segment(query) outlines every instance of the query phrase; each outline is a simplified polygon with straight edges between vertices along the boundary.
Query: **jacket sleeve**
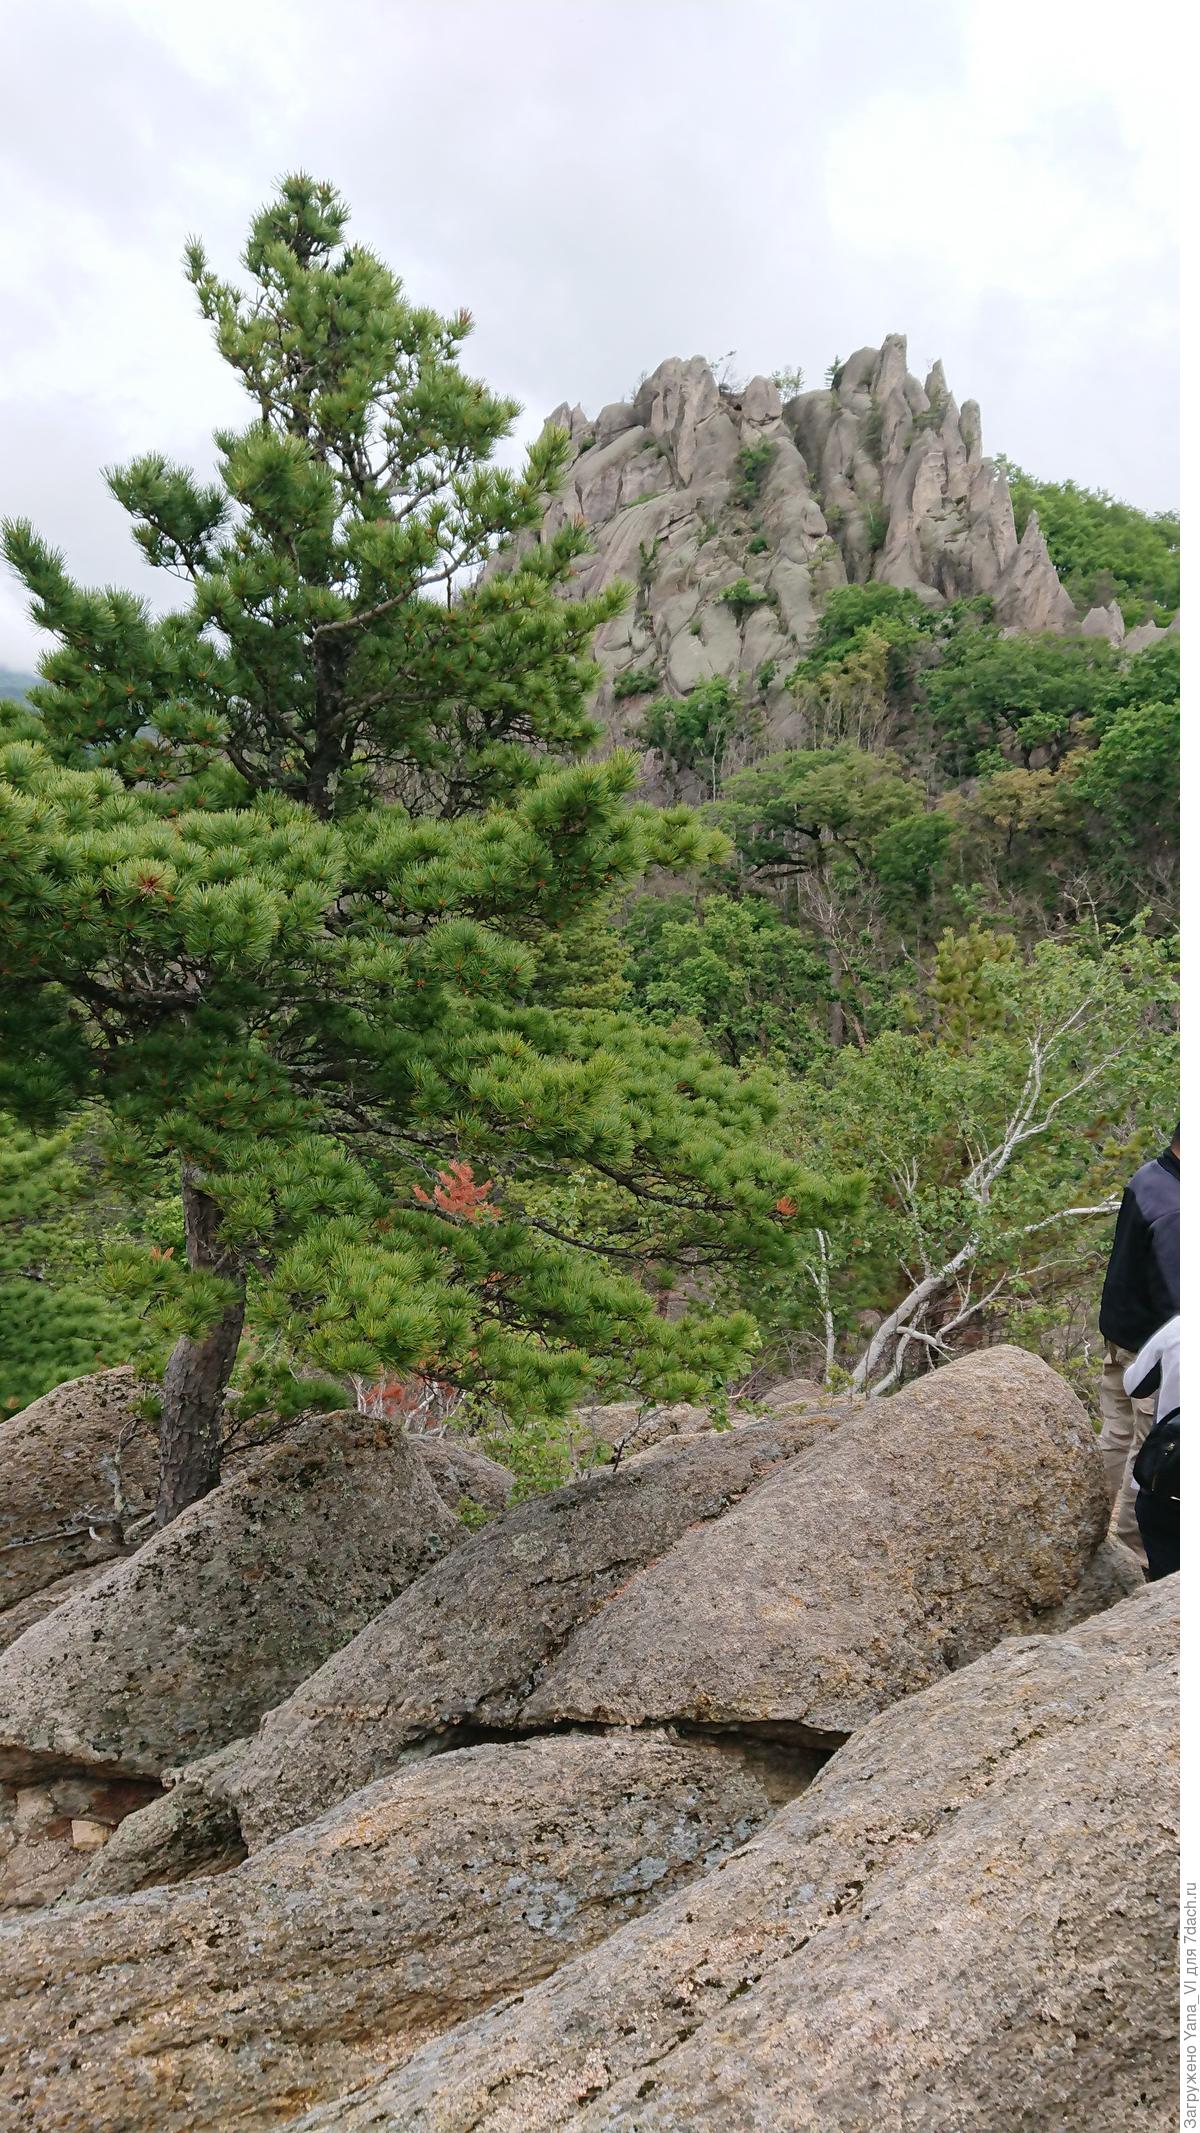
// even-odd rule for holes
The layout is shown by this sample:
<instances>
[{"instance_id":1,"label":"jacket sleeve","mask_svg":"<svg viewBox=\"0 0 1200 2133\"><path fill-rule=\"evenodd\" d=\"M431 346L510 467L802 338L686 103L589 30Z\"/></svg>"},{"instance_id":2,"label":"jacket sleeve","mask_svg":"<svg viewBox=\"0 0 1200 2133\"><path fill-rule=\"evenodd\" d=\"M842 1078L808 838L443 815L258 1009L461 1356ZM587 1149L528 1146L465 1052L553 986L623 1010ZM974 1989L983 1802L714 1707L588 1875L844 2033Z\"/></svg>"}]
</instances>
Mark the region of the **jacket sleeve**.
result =
<instances>
[{"instance_id":1,"label":"jacket sleeve","mask_svg":"<svg viewBox=\"0 0 1200 2133\"><path fill-rule=\"evenodd\" d=\"M1162 1371L1161 1354L1161 1330L1151 1337L1123 1373L1123 1387L1129 1399L1146 1398L1160 1388Z\"/></svg>"}]
</instances>

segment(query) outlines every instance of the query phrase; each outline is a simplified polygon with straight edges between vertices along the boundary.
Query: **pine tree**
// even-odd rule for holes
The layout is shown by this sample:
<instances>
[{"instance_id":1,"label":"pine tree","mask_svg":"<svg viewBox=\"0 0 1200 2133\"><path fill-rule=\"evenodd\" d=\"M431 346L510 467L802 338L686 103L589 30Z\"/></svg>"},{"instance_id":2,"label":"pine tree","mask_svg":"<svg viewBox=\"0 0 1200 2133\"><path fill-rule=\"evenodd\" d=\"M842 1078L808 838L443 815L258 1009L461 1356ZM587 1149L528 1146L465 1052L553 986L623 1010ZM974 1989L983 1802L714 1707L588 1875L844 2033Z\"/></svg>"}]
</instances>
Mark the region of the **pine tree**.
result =
<instances>
[{"instance_id":1,"label":"pine tree","mask_svg":"<svg viewBox=\"0 0 1200 2133\"><path fill-rule=\"evenodd\" d=\"M591 632L621 598L560 599L582 536L574 527L528 550L507 573L479 574L496 545L537 525L566 444L550 431L518 476L488 464L515 411L462 373L456 356L469 323L411 307L382 263L343 240L347 211L330 188L297 176L251 226L248 297L217 279L194 242L186 266L223 356L243 378L255 412L245 432L219 435L220 483L208 488L154 455L108 477L147 556L189 586L187 605L157 621L128 594L83 589L25 523L5 527L5 549L56 643L0 757L0 1100L35 1125L99 1096L113 1122L113 1164L131 1183L166 1153L178 1162L188 1262L123 1255L125 1291L178 1333L163 1374L159 1519L165 1522L218 1479L227 1392L250 1302L257 1343L255 1392L315 1371L450 1383L532 1419L557 1414L587 1385L625 1384L670 1397L716 1383L740 1363L753 1336L746 1316L662 1319L646 1287L654 1269L786 1260L790 1232L846 1199L846 1192L764 1152L771 1097L675 1038L642 1030L620 1011L541 996L538 945L575 929L651 862L686 868L717 847L685 813L632 807L630 760L588 763ZM486 1194L489 1220L473 1219L445 1189L460 1165Z\"/></svg>"},{"instance_id":2,"label":"pine tree","mask_svg":"<svg viewBox=\"0 0 1200 2133\"><path fill-rule=\"evenodd\" d=\"M139 1338L135 1314L106 1294L99 1267L99 1240L84 1205L94 1195L94 1179L85 1158L85 1119L49 1135L34 1134L0 1112L0 1421L67 1378L126 1360Z\"/></svg>"}]
</instances>

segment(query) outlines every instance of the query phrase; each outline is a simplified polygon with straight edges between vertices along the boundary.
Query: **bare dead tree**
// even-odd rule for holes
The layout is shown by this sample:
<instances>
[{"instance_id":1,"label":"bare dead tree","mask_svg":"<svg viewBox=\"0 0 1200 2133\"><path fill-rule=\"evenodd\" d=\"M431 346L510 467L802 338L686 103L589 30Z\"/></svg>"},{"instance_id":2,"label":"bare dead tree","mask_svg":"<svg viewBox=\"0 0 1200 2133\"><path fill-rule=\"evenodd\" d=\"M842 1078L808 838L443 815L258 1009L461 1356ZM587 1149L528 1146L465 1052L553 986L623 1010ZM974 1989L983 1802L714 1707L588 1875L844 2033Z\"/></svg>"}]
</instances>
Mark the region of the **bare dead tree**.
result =
<instances>
[{"instance_id":1,"label":"bare dead tree","mask_svg":"<svg viewBox=\"0 0 1200 2133\"><path fill-rule=\"evenodd\" d=\"M874 1332L851 1374L851 1389L875 1398L886 1392L901 1378L907 1352L914 1341L934 1354L946 1355L948 1335L987 1307L1003 1290L1015 1270L1006 1270L991 1287L976 1295L971 1288L976 1264L985 1241L985 1222L996 1186L1024 1147L1047 1132L1064 1107L1099 1079L1110 1061L1098 1060L1052 1097L1046 1092L1047 1071L1087 1021L1093 1003L1084 1002L1050 1028L1037 1027L1028 1038L1028 1065L1021 1093L996 1141L977 1150L962 1188L974 1214L965 1240L940 1260L930 1253L922 1234L916 1164L890 1166L893 1186L918 1240L919 1270L913 1270L906 1294ZM1018 1229L1014 1237L1025 1238L1063 1223L1115 1213L1118 1202L1110 1199L1098 1205L1064 1207ZM933 1331L928 1324L930 1313L953 1291L959 1300L956 1315Z\"/></svg>"}]
</instances>

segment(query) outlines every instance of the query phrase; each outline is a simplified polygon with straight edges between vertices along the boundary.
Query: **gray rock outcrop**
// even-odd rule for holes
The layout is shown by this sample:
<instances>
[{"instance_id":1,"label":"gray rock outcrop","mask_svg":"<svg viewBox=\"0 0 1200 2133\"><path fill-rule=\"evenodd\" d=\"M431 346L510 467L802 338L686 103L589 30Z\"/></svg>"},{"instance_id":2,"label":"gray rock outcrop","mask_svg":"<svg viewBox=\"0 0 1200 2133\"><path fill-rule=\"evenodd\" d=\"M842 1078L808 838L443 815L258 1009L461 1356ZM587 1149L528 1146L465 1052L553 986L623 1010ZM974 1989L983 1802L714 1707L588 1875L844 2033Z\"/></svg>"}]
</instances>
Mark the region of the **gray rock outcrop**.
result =
<instances>
[{"instance_id":1,"label":"gray rock outcrop","mask_svg":"<svg viewBox=\"0 0 1200 2133\"><path fill-rule=\"evenodd\" d=\"M1061 1605L1079 1585L1107 1531L1108 1503L1091 1424L1071 1390L1042 1361L1022 1350L998 1347L947 1366L887 1401L831 1417L807 1408L784 1420L681 1440L518 1509L426 1574L266 1719L232 1784L251 1850L464 1725L533 1731L576 1722L610 1725L678 1722L751 1731L828 1751L890 1702L921 1689Z\"/></svg>"},{"instance_id":2,"label":"gray rock outcrop","mask_svg":"<svg viewBox=\"0 0 1200 2133\"><path fill-rule=\"evenodd\" d=\"M775 745L806 741L803 711L785 687L787 675L807 647L825 595L837 586L874 581L908 589L930 606L986 593L1005 627L1069 631L1079 624L1033 518L1018 541L1006 476L983 452L978 404L957 405L938 362L922 384L908 371L905 339L892 334L879 349L863 347L842 366L832 387L800 393L783 406L772 382L758 377L736 392L720 386L702 358L669 359L642 383L632 402L609 405L594 422L565 403L548 419L568 430L572 447L563 485L546 514L547 534L573 519L585 523L594 549L577 565L576 588L586 594L619 577L635 588L630 607L599 631L596 649L605 674L596 704L615 740L631 739L653 694L682 695L712 676L726 677L739 690L744 714L726 769L764 739ZM503 570L524 551L529 535L492 566ZM749 598L734 603L724 596L744 578Z\"/></svg>"},{"instance_id":3,"label":"gray rock outcrop","mask_svg":"<svg viewBox=\"0 0 1200 2133\"><path fill-rule=\"evenodd\" d=\"M720 1750L641 1733L487 1745L435 1758L359 1793L307 1828L215 1881L38 1916L0 1934L0 2105L28 2133L206 2133L266 2129L282 2115L373 2075L428 2037L549 1972L719 1861L759 1829L771 1807L754 1766Z\"/></svg>"},{"instance_id":4,"label":"gray rock outcrop","mask_svg":"<svg viewBox=\"0 0 1200 2133\"><path fill-rule=\"evenodd\" d=\"M1011 631L1060 632L1077 627L1076 612L1053 566L1034 510L1028 519L1014 556L1001 576L995 591L994 619Z\"/></svg>"},{"instance_id":5,"label":"gray rock outcrop","mask_svg":"<svg viewBox=\"0 0 1200 2133\"><path fill-rule=\"evenodd\" d=\"M1088 610L1079 626L1080 634L1086 636L1100 636L1115 646L1123 645L1126 635L1126 627L1120 607L1115 599L1105 605L1097 606Z\"/></svg>"},{"instance_id":6,"label":"gray rock outcrop","mask_svg":"<svg viewBox=\"0 0 1200 2133\"><path fill-rule=\"evenodd\" d=\"M675 2133L703 2126L705 2133L985 2133L1111 2133L1176 2123L1176 2016L1171 1994L1159 1987L1176 1962L1178 1801L1175 1768L1179 1580L1170 1579L1061 1637L1010 1640L966 1670L879 1715L832 1758L810 1789L726 1863L508 2004L446 2033L378 2083L291 2122L286 2133Z\"/></svg>"},{"instance_id":7,"label":"gray rock outcrop","mask_svg":"<svg viewBox=\"0 0 1200 2133\"><path fill-rule=\"evenodd\" d=\"M252 1729L258 1718L385 1606L427 1564L463 1536L464 1529L436 1492L410 1439L395 1425L352 1413L318 1417L240 1465L236 1475L19 1637L0 1658L0 1777L12 1783L38 1782L45 1773L101 1770L113 1776L157 1778L165 1766L208 1753Z\"/></svg>"},{"instance_id":8,"label":"gray rock outcrop","mask_svg":"<svg viewBox=\"0 0 1200 2133\"><path fill-rule=\"evenodd\" d=\"M117 1516L117 1493L127 1501L129 1522L154 1510L158 1441L153 1425L138 1420L139 1384L132 1369L117 1368L61 1384L0 1425L0 1644L12 1640L5 1633L5 1613L66 1578L93 1569L124 1551L124 1520Z\"/></svg>"}]
</instances>

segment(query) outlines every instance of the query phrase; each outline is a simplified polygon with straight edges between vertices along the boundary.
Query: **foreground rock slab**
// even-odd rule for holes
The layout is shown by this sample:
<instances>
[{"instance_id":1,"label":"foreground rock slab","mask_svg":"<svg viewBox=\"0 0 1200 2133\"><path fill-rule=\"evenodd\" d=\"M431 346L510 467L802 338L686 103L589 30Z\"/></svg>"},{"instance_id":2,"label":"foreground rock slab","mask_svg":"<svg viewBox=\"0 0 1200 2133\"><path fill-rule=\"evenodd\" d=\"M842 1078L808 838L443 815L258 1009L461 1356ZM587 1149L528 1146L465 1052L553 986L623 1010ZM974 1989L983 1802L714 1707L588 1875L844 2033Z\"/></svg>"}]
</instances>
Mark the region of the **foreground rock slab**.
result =
<instances>
[{"instance_id":1,"label":"foreground rock slab","mask_svg":"<svg viewBox=\"0 0 1200 2133\"><path fill-rule=\"evenodd\" d=\"M877 1717L829 1762L808 1792L728 1862L514 2001L450 2032L373 2087L291 2122L286 2133L700 2133L1047 2133L1120 2133L1175 2123L1174 2005L1161 1980L1174 1969L1177 1925L1177 1579L1170 1579L1060 1637L1013 1639L963 1672Z\"/></svg>"},{"instance_id":2,"label":"foreground rock slab","mask_svg":"<svg viewBox=\"0 0 1200 2133\"><path fill-rule=\"evenodd\" d=\"M319 1821L217 1880L49 1914L0 1930L0 2124L36 2133L253 2133L288 2112L373 2074L427 2036L550 1971L746 1841L769 1813L766 1787L753 1768L725 1751L641 1734L566 1737L456 1751L365 1790Z\"/></svg>"},{"instance_id":3,"label":"foreground rock slab","mask_svg":"<svg viewBox=\"0 0 1200 2133\"><path fill-rule=\"evenodd\" d=\"M1078 1585L1105 1534L1108 1499L1090 1422L1073 1393L1044 1363L1022 1350L1001 1347L944 1368L891 1399L830 1418L819 1410L652 1448L633 1463L522 1507L425 1576L266 1719L233 1786L251 1851L459 1723L533 1731L576 1721L609 1725L675 1722L744 1729L830 1749L892 1701L925 1687L1060 1605Z\"/></svg>"},{"instance_id":4,"label":"foreground rock slab","mask_svg":"<svg viewBox=\"0 0 1200 2133\"><path fill-rule=\"evenodd\" d=\"M47 1772L103 1770L111 1775L157 1778L164 1767L206 1754L253 1728L260 1717L396 1595L417 1573L461 1538L464 1529L437 1494L411 1441L395 1424L346 1413L320 1417L239 1466L233 1478L18 1638L0 1658L0 1777L12 1783L38 1782Z\"/></svg>"}]
</instances>

